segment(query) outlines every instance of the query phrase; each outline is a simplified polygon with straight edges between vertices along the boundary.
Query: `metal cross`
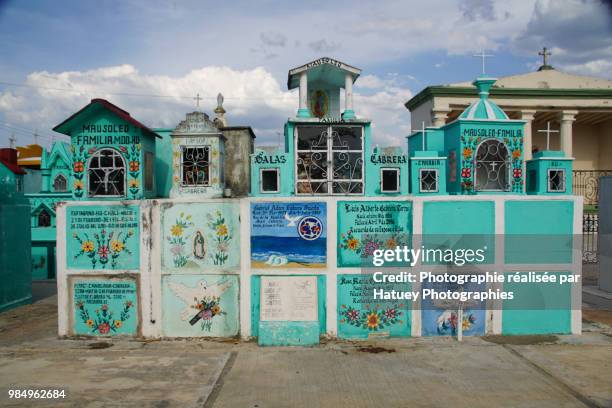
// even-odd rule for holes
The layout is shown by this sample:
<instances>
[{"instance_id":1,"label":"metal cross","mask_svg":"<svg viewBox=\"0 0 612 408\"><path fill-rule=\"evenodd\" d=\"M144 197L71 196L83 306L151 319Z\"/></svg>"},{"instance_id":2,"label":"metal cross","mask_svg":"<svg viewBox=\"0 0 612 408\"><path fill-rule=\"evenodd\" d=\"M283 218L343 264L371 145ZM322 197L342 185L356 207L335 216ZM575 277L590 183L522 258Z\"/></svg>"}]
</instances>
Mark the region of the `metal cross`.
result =
<instances>
[{"instance_id":1,"label":"metal cross","mask_svg":"<svg viewBox=\"0 0 612 408\"><path fill-rule=\"evenodd\" d=\"M552 55L551 54L550 52L546 52L548 51L547 47L543 47L543 51L538 53L538 55L543 57L543 66L546 66L547 64L547 57Z\"/></svg>"},{"instance_id":2,"label":"metal cross","mask_svg":"<svg viewBox=\"0 0 612 408\"><path fill-rule=\"evenodd\" d=\"M11 148L15 148L15 143L17 139L16 140L15 136L13 132L11 135L11 137L9 137L10 147Z\"/></svg>"},{"instance_id":3,"label":"metal cross","mask_svg":"<svg viewBox=\"0 0 612 408\"><path fill-rule=\"evenodd\" d=\"M193 98L196 102L196 105L199 109L199 104L200 100L204 99L201 97L200 96L198 92L197 95L197 96Z\"/></svg>"},{"instance_id":4,"label":"metal cross","mask_svg":"<svg viewBox=\"0 0 612 408\"><path fill-rule=\"evenodd\" d=\"M472 56L482 58L482 74L485 75L485 61L487 57L493 57L493 55L491 54L486 54L484 49L483 49L480 54L475 54Z\"/></svg>"},{"instance_id":5,"label":"metal cross","mask_svg":"<svg viewBox=\"0 0 612 408\"><path fill-rule=\"evenodd\" d=\"M434 130L432 129L427 129L426 130L425 125L423 120L421 129L412 130L413 133L420 132L422 133L422 151L426 151L426 132L430 132Z\"/></svg>"},{"instance_id":6,"label":"metal cross","mask_svg":"<svg viewBox=\"0 0 612 408\"><path fill-rule=\"evenodd\" d=\"M550 127L550 121L548 121L547 124L547 128L542 130L538 130L538 132L542 132L546 133L546 139L547 141L546 146L546 150L549 150L550 137L550 133L559 133L559 131L557 130L551 130Z\"/></svg>"}]
</instances>

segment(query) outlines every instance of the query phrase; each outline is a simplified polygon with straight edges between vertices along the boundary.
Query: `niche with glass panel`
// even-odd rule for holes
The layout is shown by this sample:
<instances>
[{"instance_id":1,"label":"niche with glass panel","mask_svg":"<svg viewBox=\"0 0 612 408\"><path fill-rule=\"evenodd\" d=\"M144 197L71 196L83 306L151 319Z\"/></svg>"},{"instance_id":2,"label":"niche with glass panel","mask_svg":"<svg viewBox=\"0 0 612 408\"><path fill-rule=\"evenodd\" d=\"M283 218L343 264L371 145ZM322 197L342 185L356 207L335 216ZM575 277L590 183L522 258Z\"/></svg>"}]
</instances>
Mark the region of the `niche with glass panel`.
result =
<instances>
[{"instance_id":1,"label":"niche with glass panel","mask_svg":"<svg viewBox=\"0 0 612 408\"><path fill-rule=\"evenodd\" d=\"M427 193L438 192L438 169L419 169L419 191L422 193Z\"/></svg>"},{"instance_id":2,"label":"niche with glass panel","mask_svg":"<svg viewBox=\"0 0 612 408\"><path fill-rule=\"evenodd\" d=\"M38 214L37 219L37 226L40 227L50 227L51 225L51 216L47 210L43 208Z\"/></svg>"},{"instance_id":3,"label":"niche with glass panel","mask_svg":"<svg viewBox=\"0 0 612 408\"><path fill-rule=\"evenodd\" d=\"M296 127L295 135L296 155L295 159L296 167L296 194L324 195L343 194L363 195L363 179L364 167L363 154L364 146L362 126L311 126L304 125Z\"/></svg>"},{"instance_id":4,"label":"niche with glass panel","mask_svg":"<svg viewBox=\"0 0 612 408\"><path fill-rule=\"evenodd\" d=\"M181 182L183 186L208 186L210 183L210 146L183 146L182 149L181 172Z\"/></svg>"},{"instance_id":5,"label":"niche with glass panel","mask_svg":"<svg viewBox=\"0 0 612 408\"><path fill-rule=\"evenodd\" d=\"M61 174L60 174L55 177L53 184L53 187L55 192L63 192L67 191L67 180L65 176Z\"/></svg>"},{"instance_id":6,"label":"niche with glass panel","mask_svg":"<svg viewBox=\"0 0 612 408\"><path fill-rule=\"evenodd\" d=\"M279 168L269 168L267 169L260 169L260 193L279 193Z\"/></svg>"},{"instance_id":7,"label":"niche with glass panel","mask_svg":"<svg viewBox=\"0 0 612 408\"><path fill-rule=\"evenodd\" d=\"M548 169L548 192L566 192L565 173L565 169Z\"/></svg>"},{"instance_id":8,"label":"niche with glass panel","mask_svg":"<svg viewBox=\"0 0 612 408\"><path fill-rule=\"evenodd\" d=\"M110 148L105 148L97 151L90 157L88 168L88 193L90 197L95 197L99 196L106 197L123 197L125 194L125 176L126 172L125 161L119 152Z\"/></svg>"},{"instance_id":9,"label":"niche with glass panel","mask_svg":"<svg viewBox=\"0 0 612 408\"><path fill-rule=\"evenodd\" d=\"M381 168L380 172L381 172L380 178L381 186L381 193L396 193L400 191L400 168Z\"/></svg>"},{"instance_id":10,"label":"niche with glass panel","mask_svg":"<svg viewBox=\"0 0 612 408\"><path fill-rule=\"evenodd\" d=\"M475 189L478 191L510 191L510 179L509 175L510 169L510 157L508 148L502 141L495 139L487 139L480 143L477 149L474 163L475 175Z\"/></svg>"}]
</instances>

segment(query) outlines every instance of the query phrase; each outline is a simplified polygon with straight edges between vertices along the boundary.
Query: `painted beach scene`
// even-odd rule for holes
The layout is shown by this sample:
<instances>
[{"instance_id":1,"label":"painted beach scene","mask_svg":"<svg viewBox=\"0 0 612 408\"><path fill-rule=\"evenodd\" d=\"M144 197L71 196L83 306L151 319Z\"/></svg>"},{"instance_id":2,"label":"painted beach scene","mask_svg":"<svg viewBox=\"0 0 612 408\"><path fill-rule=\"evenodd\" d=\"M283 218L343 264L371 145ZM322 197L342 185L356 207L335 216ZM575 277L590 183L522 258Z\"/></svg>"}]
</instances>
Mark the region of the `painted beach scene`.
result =
<instances>
[{"instance_id":1,"label":"painted beach scene","mask_svg":"<svg viewBox=\"0 0 612 408\"><path fill-rule=\"evenodd\" d=\"M251 267L262 269L285 268L324 268L326 264L326 247L327 243L326 234L326 204L313 202L259 202L251 204Z\"/></svg>"}]
</instances>

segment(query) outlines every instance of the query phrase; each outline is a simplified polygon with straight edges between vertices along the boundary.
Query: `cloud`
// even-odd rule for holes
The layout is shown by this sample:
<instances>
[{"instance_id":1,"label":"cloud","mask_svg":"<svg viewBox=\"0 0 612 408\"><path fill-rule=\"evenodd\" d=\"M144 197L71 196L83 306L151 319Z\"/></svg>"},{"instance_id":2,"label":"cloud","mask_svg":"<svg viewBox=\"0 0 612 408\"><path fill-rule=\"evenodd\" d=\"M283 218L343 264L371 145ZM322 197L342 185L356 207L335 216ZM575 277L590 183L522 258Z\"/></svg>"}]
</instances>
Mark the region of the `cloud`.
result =
<instances>
[{"instance_id":1,"label":"cloud","mask_svg":"<svg viewBox=\"0 0 612 408\"><path fill-rule=\"evenodd\" d=\"M578 73L612 77L609 67L612 59L612 13L609 7L597 0L573 0L561 1L539 0L535 5L532 16L524 29L513 43L513 48L516 53L524 55L534 55L534 65L541 66L541 60L537 57L537 53L544 45L552 51L551 64L555 67Z\"/></svg>"},{"instance_id":2,"label":"cloud","mask_svg":"<svg viewBox=\"0 0 612 408\"><path fill-rule=\"evenodd\" d=\"M284 47L287 42L287 38L284 34L279 32L268 31L266 32L262 32L260 35L261 40L265 45L275 47Z\"/></svg>"},{"instance_id":3,"label":"cloud","mask_svg":"<svg viewBox=\"0 0 612 408\"><path fill-rule=\"evenodd\" d=\"M216 94L222 92L225 98L224 105L230 125L251 125L257 136L257 144L275 144L287 118L295 115L298 103L297 92L284 90L270 72L261 67L243 70L238 70L222 66L207 66L193 70L181 76L154 75L141 73L135 66L125 64L82 71L67 71L55 73L46 71L33 72L26 77L25 86L0 92L0 111L4 116L5 121L14 125L40 129L49 134L53 127L87 104L93 98L104 98L126 110L135 118L150 127L161 127L174 128L186 113L195 109L194 97L198 92L203 99L199 108L211 115L216 105ZM402 145L409 126L409 114L402 104L413 95L408 89L398 86L398 80L393 76L384 79L371 75L362 77L366 94L355 91L355 109L358 115L375 121L374 143Z\"/></svg>"},{"instance_id":4,"label":"cloud","mask_svg":"<svg viewBox=\"0 0 612 408\"><path fill-rule=\"evenodd\" d=\"M459 8L465 18L471 21L474 21L479 19L486 20L494 20L495 18L494 5L492 0L463 0L459 2Z\"/></svg>"},{"instance_id":5,"label":"cloud","mask_svg":"<svg viewBox=\"0 0 612 408\"><path fill-rule=\"evenodd\" d=\"M337 50L340 48L340 44L334 42L328 43L326 39L322 39L308 43L308 46L313 50L317 52L329 52Z\"/></svg>"}]
</instances>

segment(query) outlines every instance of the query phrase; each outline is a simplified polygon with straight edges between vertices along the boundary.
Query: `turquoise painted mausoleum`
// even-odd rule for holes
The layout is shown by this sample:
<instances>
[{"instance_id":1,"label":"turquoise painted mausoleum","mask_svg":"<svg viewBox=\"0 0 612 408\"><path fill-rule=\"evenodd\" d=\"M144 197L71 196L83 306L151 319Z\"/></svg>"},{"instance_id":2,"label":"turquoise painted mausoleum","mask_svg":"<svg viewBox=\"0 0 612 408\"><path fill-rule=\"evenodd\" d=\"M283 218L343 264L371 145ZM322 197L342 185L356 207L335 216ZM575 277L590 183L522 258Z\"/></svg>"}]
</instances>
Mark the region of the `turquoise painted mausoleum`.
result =
<instances>
[{"instance_id":1,"label":"turquoise painted mausoleum","mask_svg":"<svg viewBox=\"0 0 612 408\"><path fill-rule=\"evenodd\" d=\"M328 57L289 70L287 86L298 89L298 107L284 125L284 147L253 146L255 135L249 127L228 125L220 94L213 119L198 109L171 129L150 129L107 100L96 99L54 129L71 136L71 144L51 152L49 161L69 168L53 170L42 186L54 205L40 199L36 208L53 213L56 241L60 336L211 337L256 337L260 345L314 345L323 336L347 338L557 333L580 333L580 255L581 198L572 195L570 179L573 159L561 151L543 151L525 163L523 148L524 121L511 119L488 97L496 79L480 76L473 82L480 95L456 120L441 127L424 127L404 136L407 146L372 146L373 121L362 117L353 102L353 87L362 70ZM428 271L434 276L467 274L478 277L494 270L504 281L480 280L465 282L416 281L378 282L373 272L389 274L399 268L407 272ZM404 299L375 298L374 289L386 292L487 293L489 300L462 303L440 298ZM377 256L406 247L431 253L433 257L376 265ZM539 278L551 276L567 284L543 284ZM55 189L55 180L63 176L67 190Z\"/></svg>"}]
</instances>

